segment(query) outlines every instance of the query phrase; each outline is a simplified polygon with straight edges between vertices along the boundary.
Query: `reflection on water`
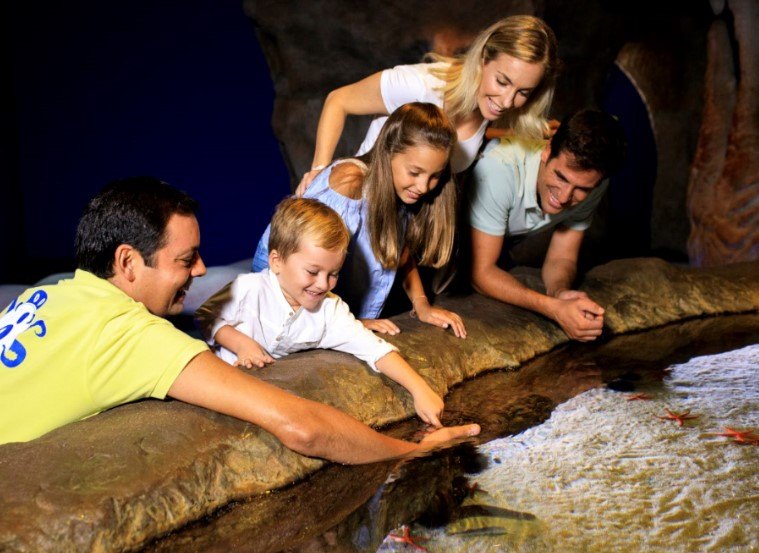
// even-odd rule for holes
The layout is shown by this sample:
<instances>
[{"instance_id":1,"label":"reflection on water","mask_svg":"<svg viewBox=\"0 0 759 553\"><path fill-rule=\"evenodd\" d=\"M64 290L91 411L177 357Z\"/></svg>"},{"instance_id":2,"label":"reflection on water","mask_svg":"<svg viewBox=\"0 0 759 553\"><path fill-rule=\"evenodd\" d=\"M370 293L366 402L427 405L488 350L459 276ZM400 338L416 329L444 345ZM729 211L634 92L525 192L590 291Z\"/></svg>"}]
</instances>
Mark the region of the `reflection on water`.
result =
<instances>
[{"instance_id":1,"label":"reflection on water","mask_svg":"<svg viewBox=\"0 0 759 553\"><path fill-rule=\"evenodd\" d=\"M482 457L465 446L402 464L392 462L356 467L332 465L292 487L238 502L145 548L149 551L376 551L385 535L398 525L418 520L413 530L434 538L425 544L432 551L636 551L640 542L656 550L660 543L681 551L700 551L719 543L755 543L759 518L756 447L733 445L711 434L730 424L757 427L757 386L754 374L759 360L749 361L740 376L731 368L736 363L715 361L698 369L667 368L699 354L719 352L759 342L759 314L692 321L589 345L575 344L536 359L514 371L495 371L466 382L447 395L444 423L479 422ZM655 417L667 407L678 412L689 408L701 417L681 428ZM422 427L415 418L386 430L392 436L410 438ZM650 401L625 401L631 393L645 392L655 398ZM383 550L401 550L405 546L385 542ZM456 536L427 528L446 525ZM633 539L618 548L614 536ZM691 486L706 481L709 487Z\"/></svg>"},{"instance_id":2,"label":"reflection on water","mask_svg":"<svg viewBox=\"0 0 759 553\"><path fill-rule=\"evenodd\" d=\"M604 388L590 390L559 405L548 421L519 434L481 445L481 452L492 461L490 467L477 476L478 485L489 493L465 501L534 515L534 519L509 520L509 516L476 516L471 529L461 534L455 523L432 531L416 526L416 532L431 539L423 543L430 551L463 552L545 551L568 552L650 551L759 551L759 458L756 446L737 443L722 435L726 428L759 430L759 344L731 352L698 358L670 367L663 381L626 380L652 399L628 401L637 395ZM658 418L669 411L698 415L679 426L675 421ZM383 552L399 550L389 541L379 549Z\"/></svg>"}]
</instances>

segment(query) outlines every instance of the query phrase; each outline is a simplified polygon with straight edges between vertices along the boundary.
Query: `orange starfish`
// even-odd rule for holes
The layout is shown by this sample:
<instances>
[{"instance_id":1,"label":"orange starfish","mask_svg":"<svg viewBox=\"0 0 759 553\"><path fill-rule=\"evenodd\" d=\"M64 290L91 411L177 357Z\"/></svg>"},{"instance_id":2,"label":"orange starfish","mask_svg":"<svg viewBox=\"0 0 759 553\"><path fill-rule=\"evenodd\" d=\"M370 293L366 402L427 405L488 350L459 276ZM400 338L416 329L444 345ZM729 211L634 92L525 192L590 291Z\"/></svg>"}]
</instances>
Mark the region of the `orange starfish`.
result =
<instances>
[{"instance_id":1,"label":"orange starfish","mask_svg":"<svg viewBox=\"0 0 759 553\"><path fill-rule=\"evenodd\" d=\"M427 552L428 550L424 547L416 543L415 540L426 540L427 538L418 537L414 539L411 535L409 526L406 525L402 526L403 530L403 534L400 536L391 532L388 536L391 540L408 544L412 546L418 550Z\"/></svg>"},{"instance_id":2,"label":"orange starfish","mask_svg":"<svg viewBox=\"0 0 759 553\"><path fill-rule=\"evenodd\" d=\"M478 482L474 482L466 485L467 498L473 498L479 493L483 494L488 495L490 493L483 489Z\"/></svg>"},{"instance_id":3,"label":"orange starfish","mask_svg":"<svg viewBox=\"0 0 759 553\"><path fill-rule=\"evenodd\" d=\"M700 415L690 415L690 410L684 411L681 413L674 412L665 407L666 415L655 415L659 418L665 420L673 420L677 422L678 426L683 426L684 421L698 418Z\"/></svg>"},{"instance_id":4,"label":"orange starfish","mask_svg":"<svg viewBox=\"0 0 759 553\"><path fill-rule=\"evenodd\" d=\"M631 395L627 397L627 401L646 400L650 400L653 398L648 395L644 393L637 393Z\"/></svg>"},{"instance_id":5,"label":"orange starfish","mask_svg":"<svg viewBox=\"0 0 759 553\"><path fill-rule=\"evenodd\" d=\"M759 435L750 430L741 431L726 427L724 432L716 434L718 435L730 438L735 442L745 445L759 445Z\"/></svg>"}]
</instances>

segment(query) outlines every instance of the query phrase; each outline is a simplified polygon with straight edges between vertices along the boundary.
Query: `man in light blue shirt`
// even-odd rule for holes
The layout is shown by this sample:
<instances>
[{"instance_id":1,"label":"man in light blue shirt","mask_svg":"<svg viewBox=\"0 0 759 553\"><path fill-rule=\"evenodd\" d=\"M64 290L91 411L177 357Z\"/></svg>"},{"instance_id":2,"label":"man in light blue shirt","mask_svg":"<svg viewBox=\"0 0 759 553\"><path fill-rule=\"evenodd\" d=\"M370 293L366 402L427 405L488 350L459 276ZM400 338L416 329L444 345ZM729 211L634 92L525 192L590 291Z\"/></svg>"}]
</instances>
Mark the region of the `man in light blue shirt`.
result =
<instances>
[{"instance_id":1,"label":"man in light blue shirt","mask_svg":"<svg viewBox=\"0 0 759 553\"><path fill-rule=\"evenodd\" d=\"M582 110L566 118L550 141L544 144L526 144L513 138L503 138L492 141L474 168L469 207L472 247L472 283L477 291L493 298L538 312L556 321L571 339L583 341L593 340L602 333L604 310L583 292L571 289L576 273L578 256L585 230L590 226L593 214L607 186L606 178L621 167L624 157L624 138L621 125L610 115L594 110ZM553 232L542 270L546 295L529 289L498 265L505 237L531 234L548 230Z\"/></svg>"}]
</instances>

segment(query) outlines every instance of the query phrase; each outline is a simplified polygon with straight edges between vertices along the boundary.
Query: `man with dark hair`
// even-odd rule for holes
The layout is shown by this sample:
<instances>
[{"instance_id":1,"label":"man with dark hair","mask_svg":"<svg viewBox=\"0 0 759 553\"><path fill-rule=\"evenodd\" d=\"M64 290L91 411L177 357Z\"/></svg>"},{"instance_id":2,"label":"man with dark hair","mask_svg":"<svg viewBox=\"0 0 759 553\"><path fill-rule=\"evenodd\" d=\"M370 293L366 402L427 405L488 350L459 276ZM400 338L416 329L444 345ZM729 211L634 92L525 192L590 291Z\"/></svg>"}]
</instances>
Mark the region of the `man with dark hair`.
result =
<instances>
[{"instance_id":1,"label":"man with dark hair","mask_svg":"<svg viewBox=\"0 0 759 553\"><path fill-rule=\"evenodd\" d=\"M177 330L163 316L181 313L186 292L194 278L204 276L206 269L199 253L200 238L195 201L157 179L146 177L119 181L107 187L88 205L78 227L76 242L79 267L73 279L25 291L0 316L0 443L30 440L67 423L83 419L108 408L146 397L162 398L168 396L255 423L279 438L288 447L300 453L346 463L370 462L414 452L438 442L479 432L477 425L445 428L428 435L419 445L383 436L337 409L292 395L227 364L209 351L206 344Z\"/></svg>"},{"instance_id":2,"label":"man with dark hair","mask_svg":"<svg viewBox=\"0 0 759 553\"><path fill-rule=\"evenodd\" d=\"M485 295L538 312L558 323L570 338L582 341L593 340L602 333L604 310L583 292L571 289L576 273L578 256L585 230L590 226L594 211L607 186L605 179L620 168L624 159L624 136L620 123L608 114L595 110L583 110L566 117L550 141L542 145L529 145L508 137L490 141L473 171L469 209L472 251L472 283L476 290ZM499 261L506 236L527 235L548 230L553 232L542 269L545 295L527 288L500 266Z\"/></svg>"}]
</instances>

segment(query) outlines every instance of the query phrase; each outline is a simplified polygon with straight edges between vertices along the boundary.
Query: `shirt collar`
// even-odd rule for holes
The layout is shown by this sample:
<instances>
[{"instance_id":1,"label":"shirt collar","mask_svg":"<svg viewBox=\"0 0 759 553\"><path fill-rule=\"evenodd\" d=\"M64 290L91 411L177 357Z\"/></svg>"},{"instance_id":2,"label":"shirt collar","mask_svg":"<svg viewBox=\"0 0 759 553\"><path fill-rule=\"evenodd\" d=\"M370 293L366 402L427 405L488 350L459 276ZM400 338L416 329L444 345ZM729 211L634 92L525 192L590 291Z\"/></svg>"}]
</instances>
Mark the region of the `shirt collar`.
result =
<instances>
[{"instance_id":1,"label":"shirt collar","mask_svg":"<svg viewBox=\"0 0 759 553\"><path fill-rule=\"evenodd\" d=\"M124 295L135 301L125 292L106 278L102 278L90 272L83 269L76 269L72 281L90 286L95 287L107 292ZM65 280L59 282L66 282Z\"/></svg>"},{"instance_id":2,"label":"shirt collar","mask_svg":"<svg viewBox=\"0 0 759 553\"><path fill-rule=\"evenodd\" d=\"M541 156L539 155L529 157L525 164L525 180L524 205L526 210L536 210L542 217L543 213L538 203L537 196L537 183L538 175L541 163Z\"/></svg>"},{"instance_id":3,"label":"shirt collar","mask_svg":"<svg viewBox=\"0 0 759 553\"><path fill-rule=\"evenodd\" d=\"M70 282L95 288L105 293L121 296L145 309L149 314L150 312L145 305L128 294L123 290L105 278L102 278L90 272L83 269L76 269L74 275L73 279L59 281L59 284ZM165 318L152 313L150 314L160 318Z\"/></svg>"}]
</instances>

